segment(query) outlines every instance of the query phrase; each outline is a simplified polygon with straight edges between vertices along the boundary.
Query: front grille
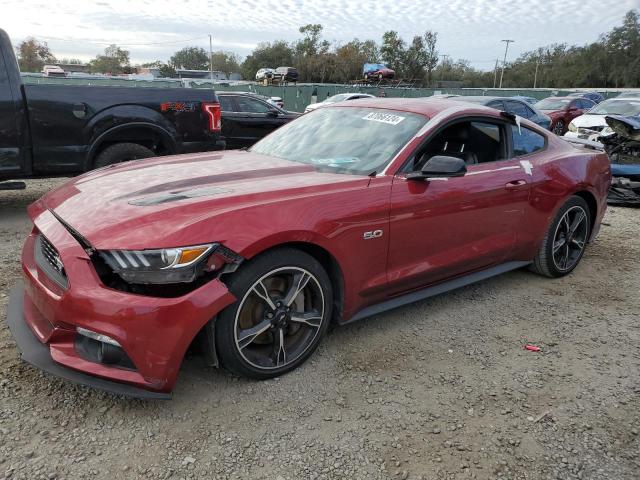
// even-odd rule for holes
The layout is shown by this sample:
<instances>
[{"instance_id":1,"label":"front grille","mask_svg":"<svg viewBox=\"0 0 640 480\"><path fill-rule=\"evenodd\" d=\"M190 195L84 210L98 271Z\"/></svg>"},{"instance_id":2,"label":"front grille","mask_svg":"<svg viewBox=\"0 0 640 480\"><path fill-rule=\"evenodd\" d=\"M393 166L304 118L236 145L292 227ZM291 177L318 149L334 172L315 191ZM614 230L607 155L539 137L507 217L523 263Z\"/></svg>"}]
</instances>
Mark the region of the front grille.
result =
<instances>
[{"instance_id":1,"label":"front grille","mask_svg":"<svg viewBox=\"0 0 640 480\"><path fill-rule=\"evenodd\" d=\"M35 246L35 258L38 265L50 278L64 288L67 288L68 284L67 278L63 263L57 250L43 235L38 235Z\"/></svg>"}]
</instances>

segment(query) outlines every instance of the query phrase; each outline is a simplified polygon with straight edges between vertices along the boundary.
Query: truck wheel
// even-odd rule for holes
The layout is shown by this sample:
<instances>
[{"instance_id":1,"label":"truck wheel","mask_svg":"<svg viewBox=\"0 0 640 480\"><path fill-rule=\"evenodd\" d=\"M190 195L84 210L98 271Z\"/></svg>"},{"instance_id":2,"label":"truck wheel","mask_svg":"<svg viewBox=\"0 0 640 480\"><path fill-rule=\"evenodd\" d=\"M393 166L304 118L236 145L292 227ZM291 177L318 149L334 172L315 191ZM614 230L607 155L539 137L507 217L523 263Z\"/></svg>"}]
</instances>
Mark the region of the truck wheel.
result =
<instances>
[{"instance_id":1,"label":"truck wheel","mask_svg":"<svg viewBox=\"0 0 640 480\"><path fill-rule=\"evenodd\" d=\"M586 201L578 196L572 196L560 209L549 227L539 251L530 269L541 275L553 278L564 276L571 272L578 264L584 253L591 229L590 211Z\"/></svg>"},{"instance_id":2,"label":"truck wheel","mask_svg":"<svg viewBox=\"0 0 640 480\"><path fill-rule=\"evenodd\" d=\"M322 265L313 257L301 251L290 248L281 248L265 253L246 263L226 281L228 287L238 300L220 313L215 321L216 344L222 366L236 374L257 379L264 379L278 376L299 366L313 353L324 335L330 322L332 306L332 288L330 280Z\"/></svg>"},{"instance_id":3,"label":"truck wheel","mask_svg":"<svg viewBox=\"0 0 640 480\"><path fill-rule=\"evenodd\" d=\"M94 168L98 168L126 161L147 158L155 156L155 153L151 150L141 145L133 143L118 143L110 146L103 150L97 157L94 163Z\"/></svg>"}]
</instances>

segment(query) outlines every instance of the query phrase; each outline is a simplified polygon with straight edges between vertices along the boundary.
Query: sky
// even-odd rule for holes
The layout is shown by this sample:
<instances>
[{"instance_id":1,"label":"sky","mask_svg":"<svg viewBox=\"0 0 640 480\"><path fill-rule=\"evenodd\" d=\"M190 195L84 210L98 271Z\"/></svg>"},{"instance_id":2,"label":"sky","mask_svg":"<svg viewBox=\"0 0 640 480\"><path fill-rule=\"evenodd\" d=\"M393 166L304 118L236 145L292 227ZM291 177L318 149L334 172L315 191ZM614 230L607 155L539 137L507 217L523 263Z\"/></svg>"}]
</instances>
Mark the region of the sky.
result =
<instances>
[{"instance_id":1,"label":"sky","mask_svg":"<svg viewBox=\"0 0 640 480\"><path fill-rule=\"evenodd\" d=\"M360 0L356 1L318 0L79 0L0 0L0 28L7 30L15 45L30 35L47 42L56 57L89 60L113 42L129 50L133 64L157 60L165 61L176 51L186 46L200 46L208 50L210 33L214 50L232 51L244 58L258 43L280 39L292 41L300 37L297 28L310 22L324 25L324 38L339 45L356 37L361 40L372 39L379 43L384 31L395 30L407 41L429 29L438 32L438 51L455 59L468 59L475 68L491 71L497 58L504 55L504 39L516 40L509 47L508 59L515 59L520 53L548 44L561 42L582 45L596 40L600 34L622 23L623 16L629 9L640 8L640 0L564 0L560 1L494 0Z\"/></svg>"}]
</instances>

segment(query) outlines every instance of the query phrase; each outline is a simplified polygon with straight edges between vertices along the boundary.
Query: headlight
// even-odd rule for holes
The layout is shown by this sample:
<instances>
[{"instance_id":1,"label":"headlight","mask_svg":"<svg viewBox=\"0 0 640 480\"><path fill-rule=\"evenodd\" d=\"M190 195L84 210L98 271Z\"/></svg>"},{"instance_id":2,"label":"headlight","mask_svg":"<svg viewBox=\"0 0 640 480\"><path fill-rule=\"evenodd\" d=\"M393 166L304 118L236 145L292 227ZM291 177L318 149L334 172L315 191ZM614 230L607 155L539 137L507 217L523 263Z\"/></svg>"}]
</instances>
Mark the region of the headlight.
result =
<instances>
[{"instance_id":1,"label":"headlight","mask_svg":"<svg viewBox=\"0 0 640 480\"><path fill-rule=\"evenodd\" d=\"M226 263L235 262L239 263L240 257L218 243L209 244L186 247L148 250L109 250L100 252L100 256L114 272L127 282L137 284L167 284L192 282L202 272L216 270ZM231 252L232 256L226 253Z\"/></svg>"},{"instance_id":2,"label":"headlight","mask_svg":"<svg viewBox=\"0 0 640 480\"><path fill-rule=\"evenodd\" d=\"M568 126L568 131L573 132L577 132L578 129L577 129L576 125L572 122L570 122Z\"/></svg>"}]
</instances>

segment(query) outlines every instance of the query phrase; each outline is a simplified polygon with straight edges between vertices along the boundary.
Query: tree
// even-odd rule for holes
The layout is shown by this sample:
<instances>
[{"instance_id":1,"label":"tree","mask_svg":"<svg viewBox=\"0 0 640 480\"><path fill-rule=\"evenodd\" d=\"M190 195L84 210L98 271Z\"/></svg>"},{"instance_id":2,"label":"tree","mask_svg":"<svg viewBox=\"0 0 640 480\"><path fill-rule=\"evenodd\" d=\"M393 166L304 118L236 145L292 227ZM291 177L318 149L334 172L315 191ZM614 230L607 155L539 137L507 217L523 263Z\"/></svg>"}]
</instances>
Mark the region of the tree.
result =
<instances>
[{"instance_id":1,"label":"tree","mask_svg":"<svg viewBox=\"0 0 640 480\"><path fill-rule=\"evenodd\" d=\"M218 71L225 73L229 77L232 73L236 73L240 71L240 61L238 56L231 52L217 51L212 53L211 59L212 69Z\"/></svg>"},{"instance_id":2,"label":"tree","mask_svg":"<svg viewBox=\"0 0 640 480\"><path fill-rule=\"evenodd\" d=\"M253 80L257 71L262 68L276 68L280 66L293 66L293 59L294 53L292 48L284 40L279 40L272 43L259 43L250 55L247 56L241 66L241 72L244 79L249 80Z\"/></svg>"},{"instance_id":3,"label":"tree","mask_svg":"<svg viewBox=\"0 0 640 480\"><path fill-rule=\"evenodd\" d=\"M329 64L332 59L329 54L331 44L321 38L323 27L319 24L309 24L299 28L299 32L303 34L303 38L294 44L295 58L294 57L295 65L298 70L301 80L306 81L315 81L324 82L328 76L329 70Z\"/></svg>"},{"instance_id":4,"label":"tree","mask_svg":"<svg viewBox=\"0 0 640 480\"><path fill-rule=\"evenodd\" d=\"M57 60L57 63L65 65L83 65L84 61L83 63L80 59L70 58L65 58L67 57Z\"/></svg>"},{"instance_id":5,"label":"tree","mask_svg":"<svg viewBox=\"0 0 640 480\"><path fill-rule=\"evenodd\" d=\"M387 66L395 70L399 77L404 74L404 62L406 55L405 42L401 39L396 31L388 31L383 34L382 41L382 45L380 48L380 56L383 62L385 62Z\"/></svg>"},{"instance_id":6,"label":"tree","mask_svg":"<svg viewBox=\"0 0 640 480\"><path fill-rule=\"evenodd\" d=\"M169 62L175 69L202 70L209 70L209 57L206 51L200 47L185 47L171 56Z\"/></svg>"},{"instance_id":7,"label":"tree","mask_svg":"<svg viewBox=\"0 0 640 480\"><path fill-rule=\"evenodd\" d=\"M155 68L159 70L160 77L167 78L171 78L175 76L176 72L174 68L170 65L160 60L156 60L155 62L145 63L141 65L141 67L148 68Z\"/></svg>"},{"instance_id":8,"label":"tree","mask_svg":"<svg viewBox=\"0 0 640 480\"><path fill-rule=\"evenodd\" d=\"M377 57L374 55L376 47L374 42L370 41L361 42L357 39L355 39L337 48L336 48L333 61L333 74L329 78L332 82L339 83L343 83L360 78L362 75L362 70L363 64L372 61L376 61Z\"/></svg>"},{"instance_id":9,"label":"tree","mask_svg":"<svg viewBox=\"0 0 640 480\"><path fill-rule=\"evenodd\" d=\"M45 64L51 64L57 62L54 56L51 52L46 42L41 42L32 37L29 37L18 45L17 50L17 57L20 70L24 72L40 72Z\"/></svg>"},{"instance_id":10,"label":"tree","mask_svg":"<svg viewBox=\"0 0 640 480\"><path fill-rule=\"evenodd\" d=\"M436 48L437 44L437 32L430 31L426 31L423 36L425 48L425 62L424 67L427 71L427 85L431 85L432 81L432 74L438 63L438 52Z\"/></svg>"},{"instance_id":11,"label":"tree","mask_svg":"<svg viewBox=\"0 0 640 480\"><path fill-rule=\"evenodd\" d=\"M426 51L424 42L422 36L415 36L406 51L402 62L403 66L402 71L407 78L419 81L422 81L425 75L425 66L427 62Z\"/></svg>"},{"instance_id":12,"label":"tree","mask_svg":"<svg viewBox=\"0 0 640 480\"><path fill-rule=\"evenodd\" d=\"M121 74L130 72L129 57L129 51L122 49L116 45L113 44L106 48L103 55L99 55L89 63L90 71L94 73Z\"/></svg>"}]
</instances>

